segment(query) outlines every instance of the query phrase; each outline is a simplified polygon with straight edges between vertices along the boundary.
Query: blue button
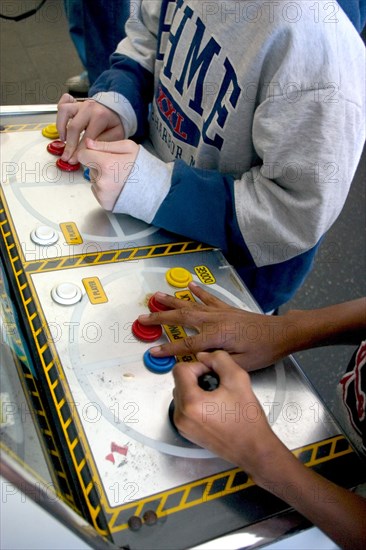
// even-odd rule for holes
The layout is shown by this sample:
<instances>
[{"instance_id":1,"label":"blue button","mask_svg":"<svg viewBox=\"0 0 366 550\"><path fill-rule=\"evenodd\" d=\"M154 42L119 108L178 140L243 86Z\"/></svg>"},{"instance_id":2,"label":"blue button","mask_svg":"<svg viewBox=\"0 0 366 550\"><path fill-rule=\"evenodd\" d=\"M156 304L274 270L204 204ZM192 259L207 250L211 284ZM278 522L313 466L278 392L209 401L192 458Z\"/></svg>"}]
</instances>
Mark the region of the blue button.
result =
<instances>
[{"instance_id":1,"label":"blue button","mask_svg":"<svg viewBox=\"0 0 366 550\"><path fill-rule=\"evenodd\" d=\"M148 349L143 356L143 360L146 367L152 372L158 374L164 374L170 372L174 366L176 362L175 356L161 357L153 357L150 353Z\"/></svg>"},{"instance_id":2,"label":"blue button","mask_svg":"<svg viewBox=\"0 0 366 550\"><path fill-rule=\"evenodd\" d=\"M85 168L84 173L83 172L84 178L88 181L90 181L90 170L89 168Z\"/></svg>"}]
</instances>

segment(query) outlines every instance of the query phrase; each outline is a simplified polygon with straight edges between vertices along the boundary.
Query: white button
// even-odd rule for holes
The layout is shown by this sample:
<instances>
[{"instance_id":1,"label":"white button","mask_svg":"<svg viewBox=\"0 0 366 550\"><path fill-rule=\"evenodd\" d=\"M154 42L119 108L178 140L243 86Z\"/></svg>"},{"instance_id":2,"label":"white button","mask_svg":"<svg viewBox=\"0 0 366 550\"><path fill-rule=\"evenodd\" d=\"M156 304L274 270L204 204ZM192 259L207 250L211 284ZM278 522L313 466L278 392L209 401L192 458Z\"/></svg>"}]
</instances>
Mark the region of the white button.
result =
<instances>
[{"instance_id":1,"label":"white button","mask_svg":"<svg viewBox=\"0 0 366 550\"><path fill-rule=\"evenodd\" d=\"M35 230L36 235L39 239L46 240L52 239L54 237L55 233L53 229L47 226L40 226Z\"/></svg>"},{"instance_id":2,"label":"white button","mask_svg":"<svg viewBox=\"0 0 366 550\"><path fill-rule=\"evenodd\" d=\"M31 237L32 241L39 245L46 246L54 244L58 241L59 237L56 231L51 227L43 225L44 226L39 226L31 232Z\"/></svg>"},{"instance_id":3,"label":"white button","mask_svg":"<svg viewBox=\"0 0 366 550\"><path fill-rule=\"evenodd\" d=\"M56 291L58 296L63 299L73 299L77 294L77 289L76 285L68 283L61 283L63 284L59 284L56 288Z\"/></svg>"},{"instance_id":4,"label":"white button","mask_svg":"<svg viewBox=\"0 0 366 550\"><path fill-rule=\"evenodd\" d=\"M61 283L51 290L51 295L54 301L62 305L73 305L77 303L81 300L82 296L82 292L78 286L72 283Z\"/></svg>"}]
</instances>

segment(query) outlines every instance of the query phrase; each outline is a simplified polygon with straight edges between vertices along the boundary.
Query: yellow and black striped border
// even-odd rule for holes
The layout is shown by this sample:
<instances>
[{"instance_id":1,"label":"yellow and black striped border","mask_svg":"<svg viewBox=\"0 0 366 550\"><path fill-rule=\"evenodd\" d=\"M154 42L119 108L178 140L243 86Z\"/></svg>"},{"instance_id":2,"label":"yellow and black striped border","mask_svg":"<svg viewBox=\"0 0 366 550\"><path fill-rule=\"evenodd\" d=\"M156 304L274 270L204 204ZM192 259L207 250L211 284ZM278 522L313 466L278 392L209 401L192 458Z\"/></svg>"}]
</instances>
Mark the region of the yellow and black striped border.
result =
<instances>
[{"instance_id":1,"label":"yellow and black striped border","mask_svg":"<svg viewBox=\"0 0 366 550\"><path fill-rule=\"evenodd\" d=\"M1 133L11 133L27 131L41 130L49 124L50 123L34 123L14 124L10 124L4 123L3 128L0 132Z\"/></svg>"},{"instance_id":2,"label":"yellow and black striped border","mask_svg":"<svg viewBox=\"0 0 366 550\"><path fill-rule=\"evenodd\" d=\"M141 260L160 257L173 256L190 253L200 252L213 249L211 247L192 241L185 241L183 242L177 242L136 247L113 250L95 253L77 254L69 256L29 262L24 262L24 268L27 273L31 274L43 272L69 269L89 266Z\"/></svg>"}]
</instances>

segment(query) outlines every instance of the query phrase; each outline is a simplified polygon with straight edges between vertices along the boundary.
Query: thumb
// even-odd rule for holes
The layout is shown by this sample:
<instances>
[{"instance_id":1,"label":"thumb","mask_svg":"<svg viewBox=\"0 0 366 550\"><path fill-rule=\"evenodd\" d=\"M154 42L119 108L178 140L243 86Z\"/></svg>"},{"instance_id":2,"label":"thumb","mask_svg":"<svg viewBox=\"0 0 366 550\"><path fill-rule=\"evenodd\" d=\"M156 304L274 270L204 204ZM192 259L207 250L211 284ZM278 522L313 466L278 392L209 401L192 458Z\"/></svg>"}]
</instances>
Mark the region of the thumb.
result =
<instances>
[{"instance_id":1,"label":"thumb","mask_svg":"<svg viewBox=\"0 0 366 550\"><path fill-rule=\"evenodd\" d=\"M131 140L109 141L104 141L94 140L90 138L85 138L85 144L87 149L106 153L119 154L128 153L132 152L131 149Z\"/></svg>"},{"instance_id":2,"label":"thumb","mask_svg":"<svg viewBox=\"0 0 366 550\"><path fill-rule=\"evenodd\" d=\"M77 154L77 159L80 163L89 168L97 171L100 176L102 172L102 164L105 159L103 153L97 150L93 152L90 148L83 147Z\"/></svg>"}]
</instances>

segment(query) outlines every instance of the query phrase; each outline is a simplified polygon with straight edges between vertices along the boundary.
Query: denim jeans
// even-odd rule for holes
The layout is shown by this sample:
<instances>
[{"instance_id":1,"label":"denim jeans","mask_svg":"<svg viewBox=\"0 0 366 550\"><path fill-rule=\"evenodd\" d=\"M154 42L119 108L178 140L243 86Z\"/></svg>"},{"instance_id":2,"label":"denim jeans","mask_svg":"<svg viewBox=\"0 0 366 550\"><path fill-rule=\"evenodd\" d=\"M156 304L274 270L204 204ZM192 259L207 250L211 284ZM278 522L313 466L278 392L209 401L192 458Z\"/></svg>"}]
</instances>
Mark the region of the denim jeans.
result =
<instances>
[{"instance_id":1,"label":"denim jeans","mask_svg":"<svg viewBox=\"0 0 366 550\"><path fill-rule=\"evenodd\" d=\"M124 27L130 12L130 4L129 0L64 0L66 14L69 24L69 32L77 51L81 61L87 72L91 83L105 70L109 68L109 57L115 50L121 39L125 36Z\"/></svg>"},{"instance_id":2,"label":"denim jeans","mask_svg":"<svg viewBox=\"0 0 366 550\"><path fill-rule=\"evenodd\" d=\"M350 19L358 31L361 32L365 25L366 15L366 0L338 0L339 4Z\"/></svg>"}]
</instances>

